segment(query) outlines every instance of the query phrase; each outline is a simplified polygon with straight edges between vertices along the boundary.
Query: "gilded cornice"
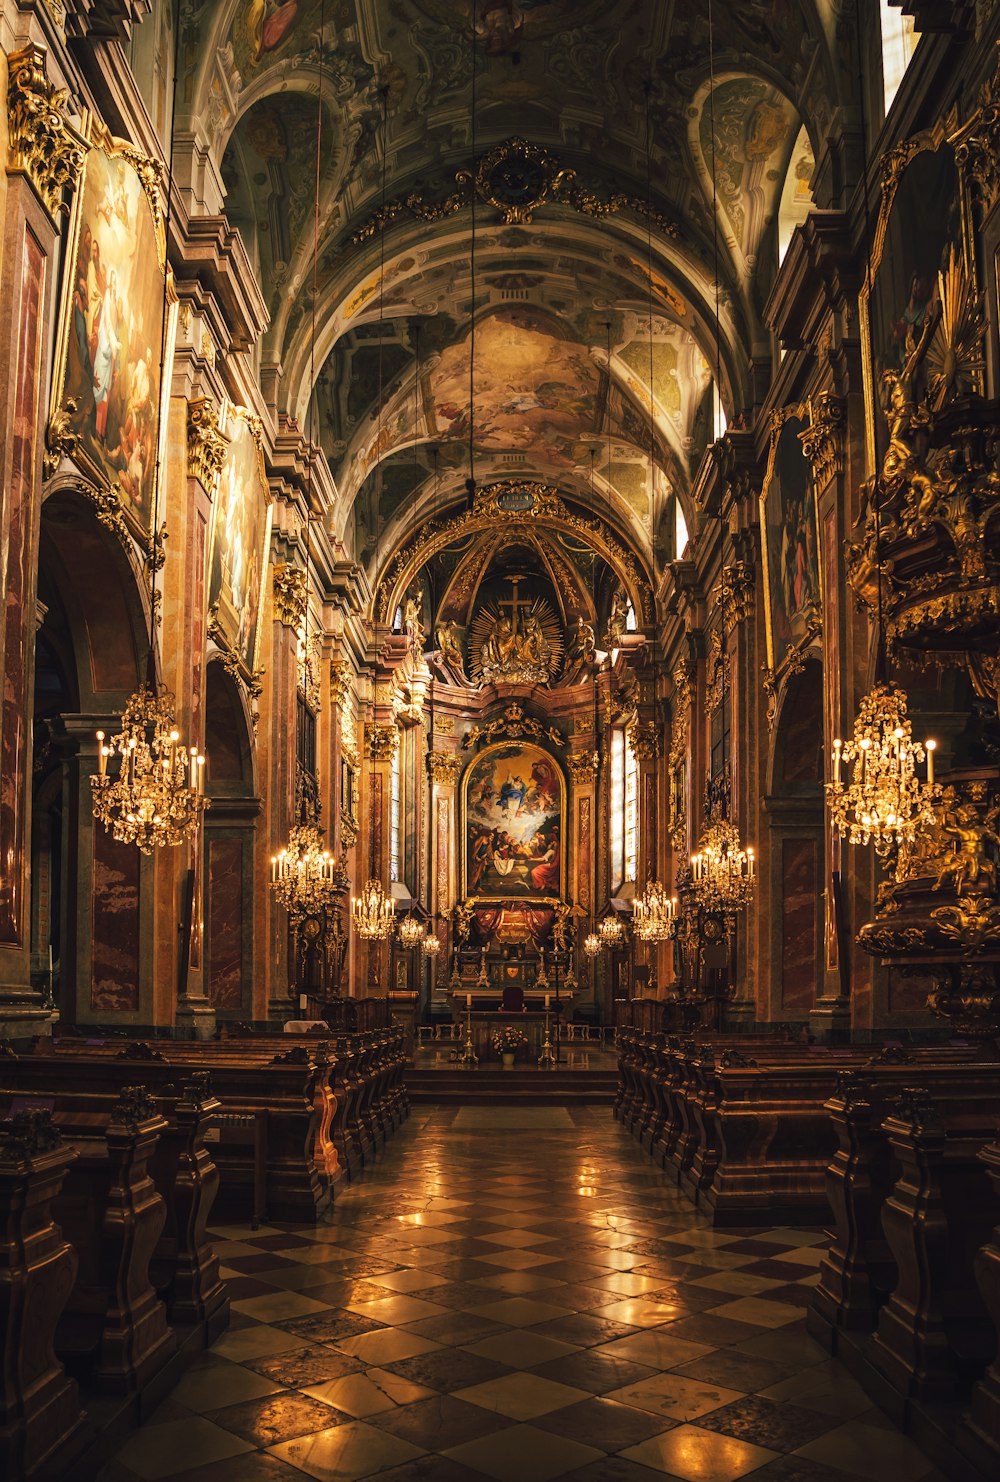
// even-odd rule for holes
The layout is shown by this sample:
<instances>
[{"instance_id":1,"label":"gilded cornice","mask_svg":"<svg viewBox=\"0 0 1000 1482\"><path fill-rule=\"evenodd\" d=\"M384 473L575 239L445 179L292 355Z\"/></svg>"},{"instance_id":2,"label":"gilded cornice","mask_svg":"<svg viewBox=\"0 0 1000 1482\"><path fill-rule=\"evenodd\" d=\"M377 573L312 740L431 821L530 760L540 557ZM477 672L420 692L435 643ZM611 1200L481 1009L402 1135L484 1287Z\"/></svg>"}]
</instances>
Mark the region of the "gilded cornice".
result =
<instances>
[{"instance_id":1,"label":"gilded cornice","mask_svg":"<svg viewBox=\"0 0 1000 1482\"><path fill-rule=\"evenodd\" d=\"M474 196L497 210L501 224L531 224L535 212L548 204L565 205L583 215L598 219L626 211L647 220L660 234L675 240L681 234L675 220L651 208L648 200L625 191L599 192L595 187L578 182L577 173L546 150L513 136L478 157L473 169L461 168L454 177L456 189L433 196L414 191L379 208L351 237L355 245L371 240L389 225L402 218L431 223L441 221L471 206Z\"/></svg>"},{"instance_id":2,"label":"gilded cornice","mask_svg":"<svg viewBox=\"0 0 1000 1482\"><path fill-rule=\"evenodd\" d=\"M8 56L8 149L7 172L22 174L28 179L53 221L64 211L63 193L76 187L85 162L88 144L65 118L66 90L57 88L48 80L46 73L46 52L41 46L31 44Z\"/></svg>"},{"instance_id":3,"label":"gilded cornice","mask_svg":"<svg viewBox=\"0 0 1000 1482\"><path fill-rule=\"evenodd\" d=\"M430 750L427 755L427 764L430 777L435 784L456 785L461 775L466 760L460 754L454 752Z\"/></svg>"},{"instance_id":4,"label":"gilded cornice","mask_svg":"<svg viewBox=\"0 0 1000 1482\"><path fill-rule=\"evenodd\" d=\"M843 472L846 431L847 432L844 400L831 391L825 391L809 402L809 427L798 435L806 457L811 464L817 489L822 490L831 479Z\"/></svg>"},{"instance_id":5,"label":"gilded cornice","mask_svg":"<svg viewBox=\"0 0 1000 1482\"><path fill-rule=\"evenodd\" d=\"M210 398L198 398L188 403L187 433L188 449L188 472L190 476L198 479L213 499L217 492L220 473L230 439L219 430L219 414L217 408Z\"/></svg>"},{"instance_id":6,"label":"gilded cornice","mask_svg":"<svg viewBox=\"0 0 1000 1482\"><path fill-rule=\"evenodd\" d=\"M301 625L305 616L307 597L307 585L305 572L289 563L276 563L273 568L273 584L274 618L285 626L297 630Z\"/></svg>"}]
</instances>

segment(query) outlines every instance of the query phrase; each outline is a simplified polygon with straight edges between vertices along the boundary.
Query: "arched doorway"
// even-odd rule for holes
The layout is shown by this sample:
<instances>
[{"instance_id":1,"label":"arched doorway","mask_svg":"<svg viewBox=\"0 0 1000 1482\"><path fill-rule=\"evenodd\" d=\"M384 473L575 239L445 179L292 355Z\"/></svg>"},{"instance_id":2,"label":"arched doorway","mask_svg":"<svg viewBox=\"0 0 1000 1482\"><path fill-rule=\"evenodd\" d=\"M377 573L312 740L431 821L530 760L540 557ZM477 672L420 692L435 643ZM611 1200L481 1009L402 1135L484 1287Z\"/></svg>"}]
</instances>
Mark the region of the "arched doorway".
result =
<instances>
[{"instance_id":1,"label":"arched doorway","mask_svg":"<svg viewBox=\"0 0 1000 1482\"><path fill-rule=\"evenodd\" d=\"M146 1025L155 1021L149 960L152 949L152 864L133 847L120 844L93 819L90 777L97 769L97 729L111 730L143 673L148 642L140 563L97 521L89 504L69 487L51 492L42 509L34 699L35 744L32 823L32 965L41 987L47 984L50 947L56 1006L63 1023Z\"/></svg>"},{"instance_id":2,"label":"arched doorway","mask_svg":"<svg viewBox=\"0 0 1000 1482\"><path fill-rule=\"evenodd\" d=\"M765 807L769 826L768 869L770 985L769 1020L806 1020L814 1005L822 979L823 869L823 713L822 666L818 659L807 660L802 671L788 680L774 730Z\"/></svg>"},{"instance_id":3,"label":"arched doorway","mask_svg":"<svg viewBox=\"0 0 1000 1482\"><path fill-rule=\"evenodd\" d=\"M212 660L206 669L206 755L208 759L207 791L212 803L204 818L204 893L205 993L219 1020L252 1020L256 1014L253 999L253 909L255 822L261 807L255 783L255 765L252 727L241 690L219 660Z\"/></svg>"}]
</instances>

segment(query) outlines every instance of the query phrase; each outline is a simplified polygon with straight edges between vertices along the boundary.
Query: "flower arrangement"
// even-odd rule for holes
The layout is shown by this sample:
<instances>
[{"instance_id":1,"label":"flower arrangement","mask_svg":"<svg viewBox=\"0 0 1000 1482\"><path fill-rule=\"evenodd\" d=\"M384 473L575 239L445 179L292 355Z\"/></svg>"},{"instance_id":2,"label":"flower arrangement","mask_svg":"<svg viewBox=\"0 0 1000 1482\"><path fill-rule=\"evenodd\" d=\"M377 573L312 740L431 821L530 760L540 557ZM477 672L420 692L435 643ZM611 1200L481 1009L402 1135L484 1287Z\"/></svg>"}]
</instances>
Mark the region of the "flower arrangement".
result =
<instances>
[{"instance_id":1,"label":"flower arrangement","mask_svg":"<svg viewBox=\"0 0 1000 1482\"><path fill-rule=\"evenodd\" d=\"M500 1054L513 1053L521 1047L527 1044L527 1038L521 1030L512 1026L505 1026L493 1032L492 1037L492 1044L495 1051Z\"/></svg>"}]
</instances>

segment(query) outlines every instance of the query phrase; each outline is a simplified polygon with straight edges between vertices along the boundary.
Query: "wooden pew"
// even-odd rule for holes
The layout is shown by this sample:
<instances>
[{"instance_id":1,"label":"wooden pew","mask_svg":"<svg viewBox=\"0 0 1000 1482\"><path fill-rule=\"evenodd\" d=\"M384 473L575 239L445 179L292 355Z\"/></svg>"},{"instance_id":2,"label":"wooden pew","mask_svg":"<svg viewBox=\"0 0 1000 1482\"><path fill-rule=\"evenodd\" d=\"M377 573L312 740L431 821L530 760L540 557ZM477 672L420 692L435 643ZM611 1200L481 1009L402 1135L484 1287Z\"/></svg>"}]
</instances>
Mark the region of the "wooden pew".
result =
<instances>
[{"instance_id":1,"label":"wooden pew","mask_svg":"<svg viewBox=\"0 0 1000 1482\"><path fill-rule=\"evenodd\" d=\"M76 1157L53 1204L53 1216L76 1251L79 1263L75 1282L56 1330L56 1350L70 1369L102 1391L121 1394L143 1390L172 1355L177 1343L164 1306L150 1280L149 1265L165 1222L165 1201L156 1190L148 1169L159 1137L167 1124L143 1086L124 1086L109 1115L76 1113L71 1124L63 1117L63 1130L71 1130Z\"/></svg>"},{"instance_id":2,"label":"wooden pew","mask_svg":"<svg viewBox=\"0 0 1000 1482\"><path fill-rule=\"evenodd\" d=\"M119 1044L96 1046L73 1041L57 1044L50 1054L36 1052L16 1062L17 1087L45 1096L53 1085L66 1084L67 1065L72 1064L73 1085L97 1095L142 1078L154 1094L174 1094L195 1070L209 1070L215 1094L222 1104L220 1139L211 1149L220 1177L215 1218L247 1218L252 1199L255 1162L253 1126L259 1112L267 1128L267 1209L272 1218L310 1223L330 1204L330 1187L317 1170L314 1154L320 1102L315 1081L328 1073L310 1059L276 1064L266 1050L252 1056L212 1057L199 1048L162 1041L163 1050L145 1045L125 1045L126 1059ZM251 1124L249 1135L228 1136L224 1117L234 1111ZM5 1061L0 1069L0 1085L10 1065Z\"/></svg>"},{"instance_id":3,"label":"wooden pew","mask_svg":"<svg viewBox=\"0 0 1000 1482\"><path fill-rule=\"evenodd\" d=\"M5 1238L0 1243L0 1475L14 1482L38 1472L52 1454L79 1436L83 1423L78 1387L55 1354L55 1331L77 1272L77 1256L51 1215L75 1153L54 1128L49 1114L25 1111L0 1130L0 1218Z\"/></svg>"}]
</instances>

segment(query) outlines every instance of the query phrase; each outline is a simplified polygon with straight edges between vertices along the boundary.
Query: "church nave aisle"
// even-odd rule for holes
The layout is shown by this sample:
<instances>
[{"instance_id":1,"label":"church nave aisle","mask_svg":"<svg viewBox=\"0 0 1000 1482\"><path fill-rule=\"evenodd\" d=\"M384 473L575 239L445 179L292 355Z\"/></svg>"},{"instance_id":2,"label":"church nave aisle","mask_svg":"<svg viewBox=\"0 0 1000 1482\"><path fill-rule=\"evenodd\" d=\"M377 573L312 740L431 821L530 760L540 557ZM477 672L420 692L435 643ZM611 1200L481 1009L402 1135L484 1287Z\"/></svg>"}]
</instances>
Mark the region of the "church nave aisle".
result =
<instances>
[{"instance_id":1,"label":"church nave aisle","mask_svg":"<svg viewBox=\"0 0 1000 1482\"><path fill-rule=\"evenodd\" d=\"M418 1108L373 1170L340 1194L330 1220L316 1228L230 1227L217 1232L233 1302L233 1325L101 1474L101 1482L183 1478L187 1482L330 1482L376 1475L383 1479L614 1482L683 1478L690 1482L833 1482L905 1474L913 1482L942 1482L927 1460L870 1403L862 1389L805 1332L803 1315L818 1263L822 1232L778 1230L715 1233L649 1164L604 1108L500 1107Z\"/></svg>"}]
</instances>

